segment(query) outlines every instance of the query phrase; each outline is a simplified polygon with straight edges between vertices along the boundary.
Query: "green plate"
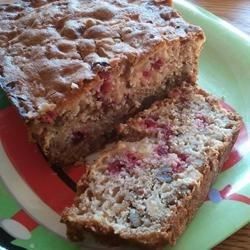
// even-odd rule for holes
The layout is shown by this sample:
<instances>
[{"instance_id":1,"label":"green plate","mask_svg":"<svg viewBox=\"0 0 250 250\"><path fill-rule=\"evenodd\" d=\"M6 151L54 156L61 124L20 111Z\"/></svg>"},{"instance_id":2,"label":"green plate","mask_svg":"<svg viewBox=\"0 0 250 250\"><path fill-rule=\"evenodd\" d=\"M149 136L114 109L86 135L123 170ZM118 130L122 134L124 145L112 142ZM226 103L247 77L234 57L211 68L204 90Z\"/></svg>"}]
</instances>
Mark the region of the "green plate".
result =
<instances>
[{"instance_id":1,"label":"green plate","mask_svg":"<svg viewBox=\"0 0 250 250\"><path fill-rule=\"evenodd\" d=\"M186 250L196 250L210 249L246 224L250 222L250 141L248 136L250 121L250 38L229 24L206 11L185 1L175 0L175 6L188 21L201 26L205 30L207 41L201 57L199 83L210 92L223 99L227 107L235 109L243 118L241 133L229 158L206 200L185 232L174 247L169 247L165 249ZM59 169L51 169L40 153L37 147L28 141L26 128L14 109L8 102L4 95L0 92L0 171L1 178L0 185L0 249L60 250L95 249L104 249L88 235L82 247L68 241L65 236L65 226L59 223L61 210L72 202L74 195L75 182L79 175L76 169L70 169L65 172ZM109 247L105 249L122 249L119 247Z\"/></svg>"}]
</instances>

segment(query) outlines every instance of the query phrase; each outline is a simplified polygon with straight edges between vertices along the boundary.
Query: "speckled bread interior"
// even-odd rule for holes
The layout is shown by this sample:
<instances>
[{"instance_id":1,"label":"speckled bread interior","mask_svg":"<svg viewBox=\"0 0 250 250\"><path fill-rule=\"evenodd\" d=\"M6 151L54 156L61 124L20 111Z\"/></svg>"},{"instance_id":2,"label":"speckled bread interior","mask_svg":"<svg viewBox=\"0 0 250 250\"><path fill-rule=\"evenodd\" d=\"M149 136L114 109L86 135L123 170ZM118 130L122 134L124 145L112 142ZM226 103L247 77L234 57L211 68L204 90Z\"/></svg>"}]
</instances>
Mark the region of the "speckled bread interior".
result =
<instances>
[{"instance_id":1,"label":"speckled bread interior","mask_svg":"<svg viewBox=\"0 0 250 250\"><path fill-rule=\"evenodd\" d=\"M119 133L122 139L118 142L110 145L96 156L96 160L88 165L88 173L78 182L78 193L73 206L65 210L61 220L66 224L69 238L73 240L81 240L86 231L91 231L98 234L119 236L120 238L132 241L154 249L167 243L174 244L179 235L183 232L186 226L206 197L211 184L219 172L220 168L227 158L240 130L241 119L237 114L224 110L216 99L198 87L185 84L180 87L171 90L167 98L154 104L149 108L119 127Z\"/></svg>"},{"instance_id":2,"label":"speckled bread interior","mask_svg":"<svg viewBox=\"0 0 250 250\"><path fill-rule=\"evenodd\" d=\"M177 12L167 5L168 1L144 0L108 0L62 1L18 1L12 5L0 5L0 79L1 85L20 113L25 120L31 134L51 163L56 163L62 165L70 164L99 148L110 139L115 125L161 97L165 96L169 88L183 81L196 82L198 58L204 41L204 35L201 29L184 21Z\"/></svg>"},{"instance_id":3,"label":"speckled bread interior","mask_svg":"<svg viewBox=\"0 0 250 250\"><path fill-rule=\"evenodd\" d=\"M62 216L62 222L66 224L69 238L76 241L83 239L86 231L106 237L113 236L155 249L167 243L173 244L185 228L187 224L206 197L210 186L230 152L239 132L240 126L240 118L237 114L224 110L216 99L202 90L196 85L199 55L205 39L203 31L198 27L188 23L170 6L171 0L42 0L35 1L19 0L12 4L0 4L0 84L23 118L34 141L38 143L50 163L64 166L83 159L89 154L101 148L115 136L120 140L108 145L101 151L96 154L96 159L88 164L87 175L81 178L78 184L77 196L72 207L66 208Z\"/></svg>"}]
</instances>

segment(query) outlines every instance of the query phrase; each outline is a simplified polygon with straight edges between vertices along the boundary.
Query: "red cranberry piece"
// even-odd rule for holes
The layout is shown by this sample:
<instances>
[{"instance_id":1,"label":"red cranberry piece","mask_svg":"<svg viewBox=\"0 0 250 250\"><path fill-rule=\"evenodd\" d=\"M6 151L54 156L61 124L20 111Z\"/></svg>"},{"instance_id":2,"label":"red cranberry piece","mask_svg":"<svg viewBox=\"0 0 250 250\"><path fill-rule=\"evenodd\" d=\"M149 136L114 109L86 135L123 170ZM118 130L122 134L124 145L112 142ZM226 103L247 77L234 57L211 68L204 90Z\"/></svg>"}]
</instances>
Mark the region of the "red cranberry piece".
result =
<instances>
[{"instance_id":1,"label":"red cranberry piece","mask_svg":"<svg viewBox=\"0 0 250 250\"><path fill-rule=\"evenodd\" d=\"M159 59L157 60L151 64L153 69L158 70L160 70L163 65L164 65L164 61L161 59Z\"/></svg>"},{"instance_id":2,"label":"red cranberry piece","mask_svg":"<svg viewBox=\"0 0 250 250\"><path fill-rule=\"evenodd\" d=\"M167 141L169 138L172 134L173 133L169 130L164 130L164 136Z\"/></svg>"},{"instance_id":3,"label":"red cranberry piece","mask_svg":"<svg viewBox=\"0 0 250 250\"><path fill-rule=\"evenodd\" d=\"M144 76L142 77L149 78L151 77L151 72L147 70L146 70L144 71L143 71L142 75Z\"/></svg>"},{"instance_id":4,"label":"red cranberry piece","mask_svg":"<svg viewBox=\"0 0 250 250\"><path fill-rule=\"evenodd\" d=\"M112 83L111 81L107 79L108 80L104 80L103 83L100 88L101 93L105 95L109 93L111 91L112 87Z\"/></svg>"},{"instance_id":5,"label":"red cranberry piece","mask_svg":"<svg viewBox=\"0 0 250 250\"><path fill-rule=\"evenodd\" d=\"M110 79L111 78L110 76L110 72L106 71L102 71L98 73L99 77L104 80L103 81L103 82L100 88L100 92L105 95L106 94L107 94L111 91L112 87L112 83Z\"/></svg>"},{"instance_id":6,"label":"red cranberry piece","mask_svg":"<svg viewBox=\"0 0 250 250\"><path fill-rule=\"evenodd\" d=\"M72 137L71 139L73 144L78 144L85 139L85 134L83 132L79 131L76 131L72 133Z\"/></svg>"},{"instance_id":7,"label":"red cranberry piece","mask_svg":"<svg viewBox=\"0 0 250 250\"><path fill-rule=\"evenodd\" d=\"M110 72L106 71L100 71L98 74L101 79L110 79Z\"/></svg>"},{"instance_id":8,"label":"red cranberry piece","mask_svg":"<svg viewBox=\"0 0 250 250\"><path fill-rule=\"evenodd\" d=\"M156 148L156 152L159 156L163 156L168 154L168 148L165 146L161 145Z\"/></svg>"},{"instance_id":9,"label":"red cranberry piece","mask_svg":"<svg viewBox=\"0 0 250 250\"><path fill-rule=\"evenodd\" d=\"M129 163L130 163L134 166L136 164L137 164L139 159L137 155L131 152L128 152L126 156Z\"/></svg>"},{"instance_id":10,"label":"red cranberry piece","mask_svg":"<svg viewBox=\"0 0 250 250\"><path fill-rule=\"evenodd\" d=\"M156 128L157 126L157 125L156 121L150 118L144 120L144 125L145 123L146 128Z\"/></svg>"},{"instance_id":11,"label":"red cranberry piece","mask_svg":"<svg viewBox=\"0 0 250 250\"><path fill-rule=\"evenodd\" d=\"M112 174L116 174L120 172L122 169L126 168L126 166L125 162L124 162L120 160L115 160L114 162L110 163L108 167L108 171Z\"/></svg>"},{"instance_id":12,"label":"red cranberry piece","mask_svg":"<svg viewBox=\"0 0 250 250\"><path fill-rule=\"evenodd\" d=\"M127 152L123 157L123 159L115 160L111 163L109 164L108 168L109 172L114 173L112 174L118 173L123 169L124 169L128 170L133 168L137 165L139 165L139 163L138 161L140 160L138 156L135 153L131 152Z\"/></svg>"},{"instance_id":13,"label":"red cranberry piece","mask_svg":"<svg viewBox=\"0 0 250 250\"><path fill-rule=\"evenodd\" d=\"M172 132L169 126L170 125L163 124L161 125L160 126L161 130L162 128L162 134L163 134L165 139L168 140L169 138L172 134Z\"/></svg>"},{"instance_id":14,"label":"red cranberry piece","mask_svg":"<svg viewBox=\"0 0 250 250\"><path fill-rule=\"evenodd\" d=\"M181 161L186 162L186 161L188 157L186 154L181 153L176 155L178 156L178 157Z\"/></svg>"},{"instance_id":15,"label":"red cranberry piece","mask_svg":"<svg viewBox=\"0 0 250 250\"><path fill-rule=\"evenodd\" d=\"M207 118L203 115L199 114L196 116L196 123L198 127L203 127L203 128L207 126L208 124Z\"/></svg>"},{"instance_id":16,"label":"red cranberry piece","mask_svg":"<svg viewBox=\"0 0 250 250\"><path fill-rule=\"evenodd\" d=\"M52 124L56 118L57 116L56 112L51 111L47 111L49 112L46 112L46 114L42 115L40 119L43 123L45 123Z\"/></svg>"},{"instance_id":17,"label":"red cranberry piece","mask_svg":"<svg viewBox=\"0 0 250 250\"><path fill-rule=\"evenodd\" d=\"M204 115L198 114L197 116L196 114L196 119L198 119L202 121L203 123L207 123L207 119Z\"/></svg>"},{"instance_id":18,"label":"red cranberry piece","mask_svg":"<svg viewBox=\"0 0 250 250\"><path fill-rule=\"evenodd\" d=\"M184 171L185 169L183 165L179 164L175 165L177 166L172 167L173 174L174 173L180 173Z\"/></svg>"}]
</instances>

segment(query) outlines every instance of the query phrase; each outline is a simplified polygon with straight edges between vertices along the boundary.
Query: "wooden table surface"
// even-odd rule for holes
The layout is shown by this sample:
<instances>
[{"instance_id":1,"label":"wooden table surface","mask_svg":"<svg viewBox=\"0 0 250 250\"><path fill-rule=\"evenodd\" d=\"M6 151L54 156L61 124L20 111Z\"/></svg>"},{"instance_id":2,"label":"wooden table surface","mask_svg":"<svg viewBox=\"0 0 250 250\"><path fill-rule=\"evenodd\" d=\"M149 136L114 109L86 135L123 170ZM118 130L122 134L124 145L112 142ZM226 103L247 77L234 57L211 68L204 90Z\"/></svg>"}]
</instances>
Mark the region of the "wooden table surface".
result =
<instances>
[{"instance_id":1,"label":"wooden table surface","mask_svg":"<svg viewBox=\"0 0 250 250\"><path fill-rule=\"evenodd\" d=\"M188 0L200 6L201 6L232 24L239 29L244 32L250 35L250 0ZM236 233L214 248L214 250L250 250L250 225L243 228Z\"/></svg>"},{"instance_id":2,"label":"wooden table surface","mask_svg":"<svg viewBox=\"0 0 250 250\"><path fill-rule=\"evenodd\" d=\"M250 35L250 0L187 0L203 7L209 11L229 22L242 31Z\"/></svg>"}]
</instances>

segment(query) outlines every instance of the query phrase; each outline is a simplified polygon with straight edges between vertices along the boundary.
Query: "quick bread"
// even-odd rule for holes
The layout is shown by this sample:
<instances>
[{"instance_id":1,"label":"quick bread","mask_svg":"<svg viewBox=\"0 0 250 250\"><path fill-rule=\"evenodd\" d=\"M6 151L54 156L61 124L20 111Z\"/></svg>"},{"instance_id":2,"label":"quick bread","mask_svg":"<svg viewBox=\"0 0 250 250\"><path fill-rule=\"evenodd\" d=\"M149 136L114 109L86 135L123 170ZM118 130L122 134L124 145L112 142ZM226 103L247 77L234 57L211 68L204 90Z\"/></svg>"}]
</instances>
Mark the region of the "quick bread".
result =
<instances>
[{"instance_id":1,"label":"quick bread","mask_svg":"<svg viewBox=\"0 0 250 250\"><path fill-rule=\"evenodd\" d=\"M26 122L33 139L39 144L43 152L50 162L54 164L65 165L70 164L98 149L110 139L115 125L147 106L155 100L165 96L169 88L183 81L195 82L197 74L198 58L205 39L203 31L198 27L185 22L175 10L168 6L171 1L143 0L88 0L84 1L70 0L60 1L18 1L14 4L0 5L0 81L1 85Z\"/></svg>"},{"instance_id":2,"label":"quick bread","mask_svg":"<svg viewBox=\"0 0 250 250\"><path fill-rule=\"evenodd\" d=\"M62 222L66 224L69 238L73 240L82 240L86 231L108 236L116 236L154 249L167 243L173 245L206 197L211 185L228 156L240 130L241 119L237 114L227 111L221 107L218 100L196 86L186 84L172 90L167 98L154 104L148 109L140 113L119 128L121 140L109 146L99 154L94 162L88 165L87 174L79 181L77 196L73 205L65 210L62 216Z\"/></svg>"}]
</instances>

